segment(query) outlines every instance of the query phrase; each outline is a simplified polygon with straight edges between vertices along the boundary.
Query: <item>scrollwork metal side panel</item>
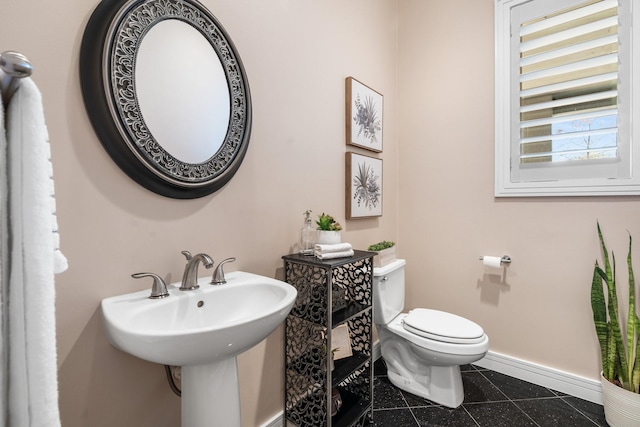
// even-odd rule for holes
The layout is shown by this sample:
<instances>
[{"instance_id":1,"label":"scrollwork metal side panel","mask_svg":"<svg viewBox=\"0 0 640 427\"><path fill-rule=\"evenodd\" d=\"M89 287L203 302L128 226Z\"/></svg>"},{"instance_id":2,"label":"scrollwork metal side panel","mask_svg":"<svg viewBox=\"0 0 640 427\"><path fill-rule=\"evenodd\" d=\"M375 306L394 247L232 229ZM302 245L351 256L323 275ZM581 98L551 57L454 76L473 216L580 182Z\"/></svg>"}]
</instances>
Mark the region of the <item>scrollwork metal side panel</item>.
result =
<instances>
[{"instance_id":1,"label":"scrollwork metal side panel","mask_svg":"<svg viewBox=\"0 0 640 427\"><path fill-rule=\"evenodd\" d=\"M325 324L327 317L328 304L327 297L328 292L327 275L327 270L316 266L298 263L286 262L286 274L285 281L295 287L298 292L298 296L292 309L291 314L319 324Z\"/></svg>"},{"instance_id":2,"label":"scrollwork metal side panel","mask_svg":"<svg viewBox=\"0 0 640 427\"><path fill-rule=\"evenodd\" d=\"M312 378L314 382L321 382L326 374L327 359L326 344L326 329L320 326L296 317L291 317L286 320L286 331L288 342L288 347L286 351L286 365L298 373L306 376Z\"/></svg>"},{"instance_id":3,"label":"scrollwork metal side panel","mask_svg":"<svg viewBox=\"0 0 640 427\"><path fill-rule=\"evenodd\" d=\"M368 356L372 355L371 351L372 345L371 341L372 333L372 316L371 309L348 321L348 326L350 333L351 344L353 351L362 353Z\"/></svg>"},{"instance_id":4,"label":"scrollwork metal side panel","mask_svg":"<svg viewBox=\"0 0 640 427\"><path fill-rule=\"evenodd\" d=\"M285 396L286 400L285 411L285 417L300 426L320 426L326 422L326 405L327 397L326 392L322 386L326 380L326 371L327 361L325 328L294 316L289 316L286 321L285 331L287 342L285 353L286 367Z\"/></svg>"},{"instance_id":5,"label":"scrollwork metal side panel","mask_svg":"<svg viewBox=\"0 0 640 427\"><path fill-rule=\"evenodd\" d=\"M370 306L372 302L372 283L373 279L372 272L372 258L366 258L364 259L340 266L333 269L332 281L338 286L343 287L346 291L346 296L347 300L359 303L365 306Z\"/></svg>"}]
</instances>

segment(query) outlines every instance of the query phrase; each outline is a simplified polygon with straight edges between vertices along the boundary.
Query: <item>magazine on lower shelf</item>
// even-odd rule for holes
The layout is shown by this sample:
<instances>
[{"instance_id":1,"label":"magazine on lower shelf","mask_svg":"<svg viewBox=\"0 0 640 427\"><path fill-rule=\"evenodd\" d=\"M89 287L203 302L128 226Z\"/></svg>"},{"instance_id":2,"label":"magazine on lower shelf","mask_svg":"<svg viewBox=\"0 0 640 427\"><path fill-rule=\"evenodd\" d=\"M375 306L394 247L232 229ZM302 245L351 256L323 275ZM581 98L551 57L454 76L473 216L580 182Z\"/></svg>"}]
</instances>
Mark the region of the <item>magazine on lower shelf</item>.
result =
<instances>
[{"instance_id":1,"label":"magazine on lower shelf","mask_svg":"<svg viewBox=\"0 0 640 427\"><path fill-rule=\"evenodd\" d=\"M339 360L353 355L348 325L346 323L332 329L331 340L331 348L332 355L334 360Z\"/></svg>"}]
</instances>

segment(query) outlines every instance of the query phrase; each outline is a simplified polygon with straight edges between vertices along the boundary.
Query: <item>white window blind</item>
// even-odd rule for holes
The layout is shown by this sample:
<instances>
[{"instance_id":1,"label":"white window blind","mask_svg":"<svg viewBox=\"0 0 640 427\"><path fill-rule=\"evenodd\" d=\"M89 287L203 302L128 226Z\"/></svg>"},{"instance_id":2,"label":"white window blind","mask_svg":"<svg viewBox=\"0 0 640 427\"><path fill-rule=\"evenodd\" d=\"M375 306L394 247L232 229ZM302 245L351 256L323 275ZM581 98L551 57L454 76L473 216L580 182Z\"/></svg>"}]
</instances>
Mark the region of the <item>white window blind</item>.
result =
<instances>
[{"instance_id":1,"label":"white window blind","mask_svg":"<svg viewBox=\"0 0 640 427\"><path fill-rule=\"evenodd\" d=\"M639 20L632 13L632 0L496 0L496 195L640 194L640 179L632 173L632 102L640 93L632 86L633 46L632 22Z\"/></svg>"},{"instance_id":2,"label":"white window blind","mask_svg":"<svg viewBox=\"0 0 640 427\"><path fill-rule=\"evenodd\" d=\"M585 2L548 16L521 23L519 27L520 111L520 141L519 164L583 161L595 161L618 158L618 44L618 0L601 0L593 2Z\"/></svg>"}]
</instances>

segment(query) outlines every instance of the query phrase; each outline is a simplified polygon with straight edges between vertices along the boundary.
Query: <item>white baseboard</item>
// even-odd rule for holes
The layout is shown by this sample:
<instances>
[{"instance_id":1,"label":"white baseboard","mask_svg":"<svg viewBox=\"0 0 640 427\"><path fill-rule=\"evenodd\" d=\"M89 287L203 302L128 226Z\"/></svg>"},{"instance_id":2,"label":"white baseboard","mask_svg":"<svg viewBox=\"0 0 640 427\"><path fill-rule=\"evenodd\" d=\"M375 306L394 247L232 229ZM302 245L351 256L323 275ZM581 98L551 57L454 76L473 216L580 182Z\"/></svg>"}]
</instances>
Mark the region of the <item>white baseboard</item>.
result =
<instances>
[{"instance_id":1,"label":"white baseboard","mask_svg":"<svg viewBox=\"0 0 640 427\"><path fill-rule=\"evenodd\" d=\"M599 381L594 380L561 371L541 365L490 351L485 357L474 364L478 366L545 387L602 405L602 396L601 385ZM283 427L283 413L281 411L260 427ZM372 356L374 361L381 357L379 341L376 341L373 346Z\"/></svg>"},{"instance_id":2,"label":"white baseboard","mask_svg":"<svg viewBox=\"0 0 640 427\"><path fill-rule=\"evenodd\" d=\"M494 352L489 351L484 358L474 363L474 365L491 370L525 381L548 388L598 404L603 404L601 385L599 381L590 379L541 365ZM376 361L380 356L380 350L379 341L375 341L373 348L373 356Z\"/></svg>"},{"instance_id":3,"label":"white baseboard","mask_svg":"<svg viewBox=\"0 0 640 427\"><path fill-rule=\"evenodd\" d=\"M590 379L537 364L490 351L484 358L473 364L485 368L548 388L599 404L603 403L601 385L599 381Z\"/></svg>"},{"instance_id":4,"label":"white baseboard","mask_svg":"<svg viewBox=\"0 0 640 427\"><path fill-rule=\"evenodd\" d=\"M372 350L372 357L374 362L378 360L381 356L381 350L379 340L378 340L374 342Z\"/></svg>"},{"instance_id":5,"label":"white baseboard","mask_svg":"<svg viewBox=\"0 0 640 427\"><path fill-rule=\"evenodd\" d=\"M275 415L270 419L263 424L262 423L261 427L283 427L283 413L281 410L281 412Z\"/></svg>"}]
</instances>

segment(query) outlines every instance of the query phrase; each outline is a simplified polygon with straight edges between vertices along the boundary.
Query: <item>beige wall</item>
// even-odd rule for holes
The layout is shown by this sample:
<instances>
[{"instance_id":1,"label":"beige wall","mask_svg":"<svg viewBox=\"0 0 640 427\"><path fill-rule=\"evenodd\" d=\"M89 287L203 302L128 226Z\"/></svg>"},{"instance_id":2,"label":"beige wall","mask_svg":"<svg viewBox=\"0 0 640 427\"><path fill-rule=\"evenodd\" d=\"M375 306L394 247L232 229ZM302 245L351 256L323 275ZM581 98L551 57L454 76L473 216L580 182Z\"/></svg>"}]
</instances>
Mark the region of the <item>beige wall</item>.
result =
<instances>
[{"instance_id":1,"label":"beige wall","mask_svg":"<svg viewBox=\"0 0 640 427\"><path fill-rule=\"evenodd\" d=\"M608 244L618 255L620 281L625 283L627 229L640 240L640 203L637 197L611 197L496 199L493 195L494 161L494 89L493 0L401 0L399 4L399 116L399 251L408 261L408 301L411 306L427 306L451 311L475 320L484 327L491 339L490 350L592 379L598 379L599 350L592 325L589 295L594 260L599 256L595 221L600 219ZM487 275L477 257L484 254L500 256L508 253L514 261L503 276ZM618 295L627 295L628 290L622 287Z\"/></svg>"},{"instance_id":2,"label":"beige wall","mask_svg":"<svg viewBox=\"0 0 640 427\"><path fill-rule=\"evenodd\" d=\"M109 346L102 328L99 302L105 297L147 288L150 284L130 278L131 272L154 271L174 282L180 279L184 263L180 250L210 253L216 261L234 255L238 260L227 271L244 270L274 277L282 265L280 256L290 252L302 223L305 209L333 214L346 228L344 239L359 247L397 235L396 158L397 149L396 110L396 3L384 0L302 2L297 0L204 0L205 4L229 31L244 62L252 92L254 118L251 142L243 165L228 186L210 197L190 201L172 200L153 194L134 183L117 168L98 142L85 113L79 83L78 58L83 29L97 1L64 0L56 2L4 0L2 7L0 50L16 49L27 55L35 66L34 79L42 91L52 147L62 245L71 269L57 277L58 349L61 413L64 427L151 427L179 425L179 399L169 390L162 367L125 354ZM385 182L384 217L375 219L345 222L344 203L344 80L350 74L385 94L386 103L384 152ZM282 409L283 383L282 329L278 329L266 340L238 358L244 426L258 426Z\"/></svg>"}]
</instances>

